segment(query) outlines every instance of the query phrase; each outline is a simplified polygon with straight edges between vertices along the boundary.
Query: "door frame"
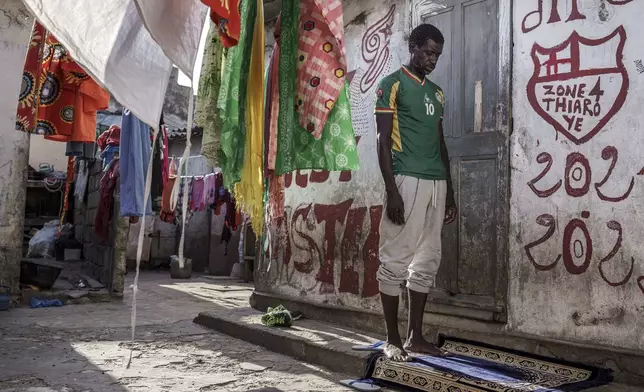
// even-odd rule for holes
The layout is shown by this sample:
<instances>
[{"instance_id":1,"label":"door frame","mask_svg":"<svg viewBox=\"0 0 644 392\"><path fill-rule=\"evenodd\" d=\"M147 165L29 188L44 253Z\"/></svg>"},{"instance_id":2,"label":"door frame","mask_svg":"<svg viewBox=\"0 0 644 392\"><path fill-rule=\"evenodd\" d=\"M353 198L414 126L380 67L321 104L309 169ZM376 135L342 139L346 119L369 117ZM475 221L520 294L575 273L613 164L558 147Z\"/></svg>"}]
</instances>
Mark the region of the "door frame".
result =
<instances>
[{"instance_id":1,"label":"door frame","mask_svg":"<svg viewBox=\"0 0 644 392\"><path fill-rule=\"evenodd\" d=\"M459 295L451 296L439 289L440 293L431 293L426 310L432 312L506 323L507 319L507 296L509 268L509 255L510 195L510 138L512 131L512 114L511 110L512 88L512 48L513 26L512 16L513 0L498 0L498 24L499 28L498 45L498 64L499 78L498 82L499 100L497 107L496 125L497 131L502 138L505 148L498 151L498 164L497 169L501 179L495 213L498 218L496 230L497 235L496 266L497 273L494 290L495 304L481 303L472 295ZM408 32L421 23L425 17L436 11L440 0L410 0L410 24ZM468 3L477 3L485 0L473 0ZM503 207L507 212L502 215Z\"/></svg>"}]
</instances>

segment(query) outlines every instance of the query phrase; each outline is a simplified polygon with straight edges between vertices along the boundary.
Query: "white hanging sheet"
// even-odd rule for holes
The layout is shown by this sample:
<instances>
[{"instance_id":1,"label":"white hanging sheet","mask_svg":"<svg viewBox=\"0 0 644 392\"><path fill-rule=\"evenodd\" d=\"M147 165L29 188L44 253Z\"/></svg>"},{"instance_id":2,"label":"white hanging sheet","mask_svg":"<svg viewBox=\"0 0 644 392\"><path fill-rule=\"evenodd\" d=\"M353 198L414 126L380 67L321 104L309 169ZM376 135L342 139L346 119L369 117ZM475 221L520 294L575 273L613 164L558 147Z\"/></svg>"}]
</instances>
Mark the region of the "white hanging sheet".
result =
<instances>
[{"instance_id":1,"label":"white hanging sheet","mask_svg":"<svg viewBox=\"0 0 644 392\"><path fill-rule=\"evenodd\" d=\"M22 0L34 15L68 50L71 56L98 82L108 89L120 103L127 107L140 119L154 128L158 127L167 86L173 62L185 73L191 75L193 71L201 32L208 9L201 5L199 0L122 0L96 1L59 0Z\"/></svg>"}]
</instances>

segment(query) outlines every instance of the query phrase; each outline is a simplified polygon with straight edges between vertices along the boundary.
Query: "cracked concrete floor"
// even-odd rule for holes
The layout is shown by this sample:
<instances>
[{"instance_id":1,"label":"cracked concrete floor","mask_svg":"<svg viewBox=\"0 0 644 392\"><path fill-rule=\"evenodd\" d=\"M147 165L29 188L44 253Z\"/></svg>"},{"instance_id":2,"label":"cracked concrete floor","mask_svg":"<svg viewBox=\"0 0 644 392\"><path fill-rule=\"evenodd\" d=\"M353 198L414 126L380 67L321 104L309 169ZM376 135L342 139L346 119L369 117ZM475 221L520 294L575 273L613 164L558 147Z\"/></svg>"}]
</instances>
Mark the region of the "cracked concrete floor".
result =
<instances>
[{"instance_id":1,"label":"cracked concrete floor","mask_svg":"<svg viewBox=\"0 0 644 392\"><path fill-rule=\"evenodd\" d=\"M127 295L123 302L67 306L62 308L32 309L20 308L0 313L0 392L28 392L223 391L348 391L335 383L344 377L272 352L257 346L194 325L191 320L200 312L222 310L246 305L252 287L231 281L214 281L204 278L194 278L188 281L172 281L166 272L145 272L141 277L138 296L136 342L130 342L130 315L131 297ZM131 352L133 365L126 370L126 363Z\"/></svg>"}]
</instances>

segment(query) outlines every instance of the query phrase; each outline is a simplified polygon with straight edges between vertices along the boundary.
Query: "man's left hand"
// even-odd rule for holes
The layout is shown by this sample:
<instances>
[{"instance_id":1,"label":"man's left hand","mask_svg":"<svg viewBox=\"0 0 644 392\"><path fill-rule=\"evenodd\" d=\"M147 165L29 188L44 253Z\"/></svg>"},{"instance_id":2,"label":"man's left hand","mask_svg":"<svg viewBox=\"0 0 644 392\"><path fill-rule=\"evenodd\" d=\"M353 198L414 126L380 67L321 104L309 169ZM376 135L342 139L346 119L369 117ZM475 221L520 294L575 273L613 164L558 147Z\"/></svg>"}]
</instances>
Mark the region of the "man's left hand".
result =
<instances>
[{"instance_id":1,"label":"man's left hand","mask_svg":"<svg viewBox=\"0 0 644 392\"><path fill-rule=\"evenodd\" d=\"M446 207L445 214L444 224L448 225L448 224L452 223L456 219L457 213L457 209L454 205L450 207Z\"/></svg>"}]
</instances>

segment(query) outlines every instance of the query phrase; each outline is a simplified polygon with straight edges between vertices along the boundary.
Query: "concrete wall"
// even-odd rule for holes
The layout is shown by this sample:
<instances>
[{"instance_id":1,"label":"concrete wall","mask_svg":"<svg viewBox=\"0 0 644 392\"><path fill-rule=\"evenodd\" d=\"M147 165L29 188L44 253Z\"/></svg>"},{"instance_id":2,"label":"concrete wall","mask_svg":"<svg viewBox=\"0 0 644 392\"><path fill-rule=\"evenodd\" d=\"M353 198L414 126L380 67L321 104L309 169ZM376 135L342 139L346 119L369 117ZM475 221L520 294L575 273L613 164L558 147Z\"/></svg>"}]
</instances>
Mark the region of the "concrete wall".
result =
<instances>
[{"instance_id":1,"label":"concrete wall","mask_svg":"<svg viewBox=\"0 0 644 392\"><path fill-rule=\"evenodd\" d=\"M644 302L644 236L643 150L644 56L640 39L643 33L644 4L640 1L560 0L558 9L551 8L556 1L545 0L540 11L537 0L514 1L514 57L512 162L509 315L509 327L526 333L572 341L588 342L644 350L644 320L641 316Z\"/></svg>"},{"instance_id":2,"label":"concrete wall","mask_svg":"<svg viewBox=\"0 0 644 392\"><path fill-rule=\"evenodd\" d=\"M29 135L15 131L15 118L25 58L30 37L33 21L20 0L0 1L0 84L2 88L0 95L0 177L2 181L0 187L0 284L10 286L13 292L17 294L22 252L22 243L28 160L29 156Z\"/></svg>"},{"instance_id":3,"label":"concrete wall","mask_svg":"<svg viewBox=\"0 0 644 392\"><path fill-rule=\"evenodd\" d=\"M376 133L373 106L377 82L409 59L405 37L408 27L409 5L404 1L344 1L345 41L351 90L352 117L356 134L361 168L356 172L335 173L302 171L286 176L286 190L285 195L286 215L270 228L270 255L262 260L256 268L255 281L258 290L295 297L310 301L363 309L374 309L378 307L378 287L374 276L378 266L379 223L381 218L384 188L376 157ZM267 47L272 46L273 32L270 26L267 32Z\"/></svg>"}]
</instances>

